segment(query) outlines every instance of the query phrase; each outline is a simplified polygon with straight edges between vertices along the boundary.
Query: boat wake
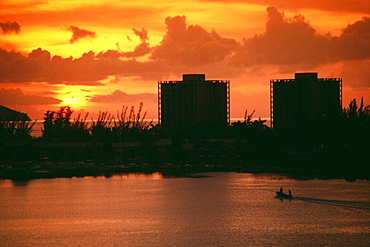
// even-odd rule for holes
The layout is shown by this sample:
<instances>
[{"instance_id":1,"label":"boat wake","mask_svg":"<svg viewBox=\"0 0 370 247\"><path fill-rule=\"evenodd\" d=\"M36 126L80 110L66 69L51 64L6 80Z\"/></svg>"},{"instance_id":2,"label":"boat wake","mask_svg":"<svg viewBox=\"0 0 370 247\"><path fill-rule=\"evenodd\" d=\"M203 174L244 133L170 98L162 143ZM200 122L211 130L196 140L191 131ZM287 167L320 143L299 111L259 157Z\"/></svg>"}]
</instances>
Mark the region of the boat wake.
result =
<instances>
[{"instance_id":1,"label":"boat wake","mask_svg":"<svg viewBox=\"0 0 370 247\"><path fill-rule=\"evenodd\" d=\"M327 205L343 207L355 209L368 210L370 211L370 202L351 201L335 200L320 199L316 198L300 197L294 197L289 200L302 201L319 204L323 204Z\"/></svg>"}]
</instances>

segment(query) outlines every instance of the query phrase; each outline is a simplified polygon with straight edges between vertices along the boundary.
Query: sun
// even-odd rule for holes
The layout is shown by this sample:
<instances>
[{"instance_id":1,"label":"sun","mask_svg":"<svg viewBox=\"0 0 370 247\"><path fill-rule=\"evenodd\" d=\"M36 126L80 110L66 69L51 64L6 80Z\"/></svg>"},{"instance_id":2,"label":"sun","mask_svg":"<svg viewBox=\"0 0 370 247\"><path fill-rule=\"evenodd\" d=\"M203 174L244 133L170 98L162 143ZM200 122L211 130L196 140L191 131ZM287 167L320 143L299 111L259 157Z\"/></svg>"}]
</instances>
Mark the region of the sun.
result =
<instances>
[{"instance_id":1,"label":"sun","mask_svg":"<svg viewBox=\"0 0 370 247\"><path fill-rule=\"evenodd\" d=\"M81 98L80 97L72 96L73 97L69 97L63 98L61 103L59 104L63 105L76 106L80 106L82 102Z\"/></svg>"},{"instance_id":2,"label":"sun","mask_svg":"<svg viewBox=\"0 0 370 247\"><path fill-rule=\"evenodd\" d=\"M61 106L65 106L67 105L71 107L79 107L83 106L87 104L87 100L90 95L91 91L86 89L86 87L78 86L65 86L56 91L58 95L58 97L56 97L62 101L58 104Z\"/></svg>"}]
</instances>

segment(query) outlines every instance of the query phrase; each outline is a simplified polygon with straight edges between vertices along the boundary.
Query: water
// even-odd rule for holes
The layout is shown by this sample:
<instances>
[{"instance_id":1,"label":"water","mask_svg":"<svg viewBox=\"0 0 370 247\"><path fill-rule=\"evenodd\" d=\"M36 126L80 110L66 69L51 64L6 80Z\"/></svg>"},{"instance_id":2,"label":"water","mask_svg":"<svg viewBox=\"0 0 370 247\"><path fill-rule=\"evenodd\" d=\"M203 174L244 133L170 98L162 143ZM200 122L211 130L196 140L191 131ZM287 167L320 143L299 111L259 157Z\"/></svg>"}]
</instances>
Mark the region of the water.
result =
<instances>
[{"instance_id":1,"label":"water","mask_svg":"<svg viewBox=\"0 0 370 247\"><path fill-rule=\"evenodd\" d=\"M42 136L43 122L45 121L41 120L37 120L32 129L31 136L34 137L40 137Z\"/></svg>"},{"instance_id":2,"label":"water","mask_svg":"<svg viewBox=\"0 0 370 247\"><path fill-rule=\"evenodd\" d=\"M151 175L129 175L104 178L42 179L19 183L6 180L0 182L0 246L7 246L370 246L370 181L347 182L343 180L320 180L298 181L275 175L258 175L238 173L209 173L193 178L163 178L161 174L156 173ZM291 189L294 197L292 200L282 200L275 198L275 191L281 187Z\"/></svg>"}]
</instances>

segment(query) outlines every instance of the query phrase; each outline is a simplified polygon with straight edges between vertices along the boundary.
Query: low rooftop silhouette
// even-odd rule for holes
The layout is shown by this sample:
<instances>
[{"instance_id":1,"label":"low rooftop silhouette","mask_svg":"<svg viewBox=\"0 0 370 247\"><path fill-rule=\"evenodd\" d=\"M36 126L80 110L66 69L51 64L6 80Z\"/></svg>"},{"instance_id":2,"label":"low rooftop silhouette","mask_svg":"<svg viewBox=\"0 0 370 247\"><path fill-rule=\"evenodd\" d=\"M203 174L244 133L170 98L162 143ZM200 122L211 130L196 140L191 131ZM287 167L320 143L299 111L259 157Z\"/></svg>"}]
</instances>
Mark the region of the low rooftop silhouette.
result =
<instances>
[{"instance_id":1,"label":"low rooftop silhouette","mask_svg":"<svg viewBox=\"0 0 370 247\"><path fill-rule=\"evenodd\" d=\"M4 106L0 106L0 121L32 121L26 113L22 113L11 109Z\"/></svg>"}]
</instances>

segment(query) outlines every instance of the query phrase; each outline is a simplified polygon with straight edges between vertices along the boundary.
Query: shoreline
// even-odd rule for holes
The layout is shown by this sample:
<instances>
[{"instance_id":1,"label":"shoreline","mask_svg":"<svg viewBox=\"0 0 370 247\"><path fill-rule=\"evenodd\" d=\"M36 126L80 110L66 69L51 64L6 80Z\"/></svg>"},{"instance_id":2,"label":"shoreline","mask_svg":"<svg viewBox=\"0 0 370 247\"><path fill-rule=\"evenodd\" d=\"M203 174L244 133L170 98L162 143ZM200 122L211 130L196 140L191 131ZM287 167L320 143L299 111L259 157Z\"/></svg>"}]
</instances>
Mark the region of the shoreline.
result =
<instances>
[{"instance_id":1,"label":"shoreline","mask_svg":"<svg viewBox=\"0 0 370 247\"><path fill-rule=\"evenodd\" d=\"M146 174L161 173L165 178L188 177L193 177L200 173L219 172L232 172L241 173L264 174L273 174L285 176L292 179L299 180L307 180L318 179L322 180L341 179L351 182L358 180L370 180L370 176L364 171L335 171L337 172L330 171L299 168L262 166L254 166L250 168L214 166L208 166L189 167L185 166L177 167L154 167L150 166L130 167L118 167L103 166L99 167L63 169L38 170L20 169L21 168L0 169L0 180L25 181L36 179L74 178L95 177L104 176L108 178L115 175L130 174Z\"/></svg>"}]
</instances>

